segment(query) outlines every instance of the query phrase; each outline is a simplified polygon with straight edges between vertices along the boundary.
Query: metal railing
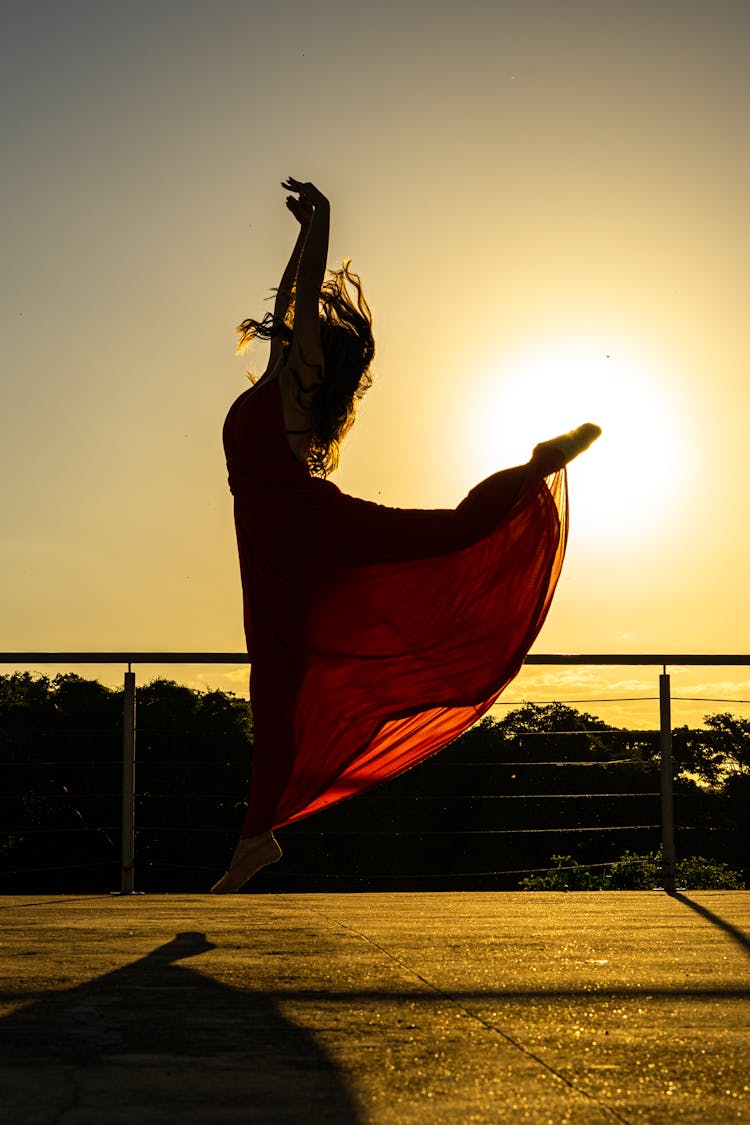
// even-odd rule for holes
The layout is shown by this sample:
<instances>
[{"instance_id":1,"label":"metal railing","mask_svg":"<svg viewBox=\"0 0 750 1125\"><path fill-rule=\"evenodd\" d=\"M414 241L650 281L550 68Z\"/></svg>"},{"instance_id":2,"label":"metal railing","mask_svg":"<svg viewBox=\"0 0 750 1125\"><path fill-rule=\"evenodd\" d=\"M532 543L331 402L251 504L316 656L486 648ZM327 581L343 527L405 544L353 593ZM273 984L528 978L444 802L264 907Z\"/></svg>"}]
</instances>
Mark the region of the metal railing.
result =
<instances>
[{"instance_id":1,"label":"metal railing","mask_svg":"<svg viewBox=\"0 0 750 1125\"><path fill-rule=\"evenodd\" d=\"M121 895L134 894L135 848L135 811L136 797L135 776L137 719L136 712L136 677L133 664L240 664L248 662L245 652L153 652L141 651L119 652L34 651L30 652L0 652L0 664L10 665L49 664L58 665L81 664L127 664L124 676L122 734L122 784ZM662 872L662 886L667 893L675 893L675 868L676 864L673 798L673 772L671 704L671 679L667 667L708 666L750 666L750 655L665 653L609 654L558 653L527 655L525 665L589 665L661 667L659 678L659 736Z\"/></svg>"}]
</instances>

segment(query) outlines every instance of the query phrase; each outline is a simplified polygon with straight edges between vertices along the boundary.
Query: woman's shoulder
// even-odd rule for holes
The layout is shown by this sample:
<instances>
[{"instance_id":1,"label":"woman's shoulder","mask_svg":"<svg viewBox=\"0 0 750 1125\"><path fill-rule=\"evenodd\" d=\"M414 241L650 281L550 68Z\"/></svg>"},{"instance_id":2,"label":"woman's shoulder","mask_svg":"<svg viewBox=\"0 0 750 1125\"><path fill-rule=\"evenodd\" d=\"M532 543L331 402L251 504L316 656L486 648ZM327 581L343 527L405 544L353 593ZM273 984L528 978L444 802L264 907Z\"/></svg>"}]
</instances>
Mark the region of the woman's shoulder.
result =
<instances>
[{"instance_id":1,"label":"woman's shoulder","mask_svg":"<svg viewBox=\"0 0 750 1125\"><path fill-rule=\"evenodd\" d=\"M274 349L271 353L267 367L261 376L254 380L253 385L250 389L254 390L278 378L284 366L284 355L282 351L276 352Z\"/></svg>"},{"instance_id":2,"label":"woman's shoulder","mask_svg":"<svg viewBox=\"0 0 750 1125\"><path fill-rule=\"evenodd\" d=\"M256 424L265 428L270 417L275 417L279 404L278 378L263 378L256 381L235 399L230 408L227 417L227 422L240 424L243 428Z\"/></svg>"}]
</instances>

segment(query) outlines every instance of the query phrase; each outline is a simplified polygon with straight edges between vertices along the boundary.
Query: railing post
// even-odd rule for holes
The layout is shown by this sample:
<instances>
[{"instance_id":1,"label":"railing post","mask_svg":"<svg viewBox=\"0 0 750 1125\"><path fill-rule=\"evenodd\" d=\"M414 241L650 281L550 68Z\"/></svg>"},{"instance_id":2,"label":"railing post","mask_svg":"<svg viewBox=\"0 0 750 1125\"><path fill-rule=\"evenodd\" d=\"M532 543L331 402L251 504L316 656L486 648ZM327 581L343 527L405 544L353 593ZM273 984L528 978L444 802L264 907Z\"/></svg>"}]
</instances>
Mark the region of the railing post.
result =
<instances>
[{"instance_id":1,"label":"railing post","mask_svg":"<svg viewBox=\"0 0 750 1125\"><path fill-rule=\"evenodd\" d=\"M663 889L670 894L675 893L675 872L676 858L674 836L672 739L670 677L665 667L659 678L660 719L661 804L662 850L662 875Z\"/></svg>"},{"instance_id":2,"label":"railing post","mask_svg":"<svg viewBox=\"0 0 750 1125\"><path fill-rule=\"evenodd\" d=\"M135 748L136 726L136 704L135 673L131 671L130 666L124 676L123 709L122 799L121 886L120 894L134 894L134 847L135 825Z\"/></svg>"}]
</instances>

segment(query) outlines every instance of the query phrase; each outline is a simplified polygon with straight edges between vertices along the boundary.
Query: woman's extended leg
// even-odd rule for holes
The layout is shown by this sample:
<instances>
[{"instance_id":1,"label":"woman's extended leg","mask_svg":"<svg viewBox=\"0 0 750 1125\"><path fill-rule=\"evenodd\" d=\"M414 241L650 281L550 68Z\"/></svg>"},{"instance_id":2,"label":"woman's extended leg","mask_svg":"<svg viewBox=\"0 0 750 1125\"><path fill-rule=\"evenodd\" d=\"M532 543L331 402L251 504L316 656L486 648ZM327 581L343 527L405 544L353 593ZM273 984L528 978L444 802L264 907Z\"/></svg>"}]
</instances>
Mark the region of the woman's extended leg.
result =
<instances>
[{"instance_id":1,"label":"woman's extended leg","mask_svg":"<svg viewBox=\"0 0 750 1125\"><path fill-rule=\"evenodd\" d=\"M453 509L404 509L388 507L341 493L330 481L310 480L298 505L292 496L283 525L287 539L279 547L291 558L296 556L304 566L354 566L440 556L462 549L492 533L515 508L543 485L544 478L551 476L591 444L600 433L598 426L587 424L569 433L537 445L528 463L499 471L484 479Z\"/></svg>"},{"instance_id":2,"label":"woman's extended leg","mask_svg":"<svg viewBox=\"0 0 750 1125\"><path fill-rule=\"evenodd\" d=\"M362 566L448 556L496 533L506 520L524 520L525 509L548 514L547 525L539 515L533 526L548 527L548 534L556 541L560 538L559 513L550 497L557 485L547 479L598 436L597 427L582 427L577 431L537 446L529 463L499 472L480 482L454 510L410 510L389 508L347 496L327 481L308 481L298 497L286 491L271 500L285 504L285 518L272 521L276 536L273 555L289 561L281 618L273 616L274 604L262 605L254 620L255 651L264 655L253 663L251 694L253 702L255 737L252 784L247 817L228 874L214 886L214 893L230 893L240 888L259 868L280 858L281 851L272 834L273 825L285 822L291 809L280 806L298 760L295 721L299 686L304 676L304 633L311 607L309 597L318 608L321 589L347 590L346 577ZM305 766L309 773L319 768L318 758L308 756ZM330 644L330 629L340 618L325 619L326 637ZM361 593L373 594L366 581ZM430 636L422 638L427 651Z\"/></svg>"}]
</instances>

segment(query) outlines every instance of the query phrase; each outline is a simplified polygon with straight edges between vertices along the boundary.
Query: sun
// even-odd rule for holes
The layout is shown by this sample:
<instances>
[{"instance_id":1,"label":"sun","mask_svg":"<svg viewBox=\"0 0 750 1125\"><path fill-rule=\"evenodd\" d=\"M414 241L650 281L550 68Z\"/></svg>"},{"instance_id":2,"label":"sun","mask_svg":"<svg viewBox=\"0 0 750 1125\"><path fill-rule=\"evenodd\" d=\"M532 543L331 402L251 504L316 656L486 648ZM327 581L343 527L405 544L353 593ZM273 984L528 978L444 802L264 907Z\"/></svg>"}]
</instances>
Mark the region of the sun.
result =
<instances>
[{"instance_id":1,"label":"sun","mask_svg":"<svg viewBox=\"0 0 750 1125\"><path fill-rule=\"evenodd\" d=\"M591 337L563 338L511 355L477 375L467 421L473 468L482 477L501 466L525 462L535 444L588 421L601 425L603 434L592 448L569 466L575 532L608 543L648 535L671 524L689 471L686 428L673 374L637 350Z\"/></svg>"}]
</instances>

